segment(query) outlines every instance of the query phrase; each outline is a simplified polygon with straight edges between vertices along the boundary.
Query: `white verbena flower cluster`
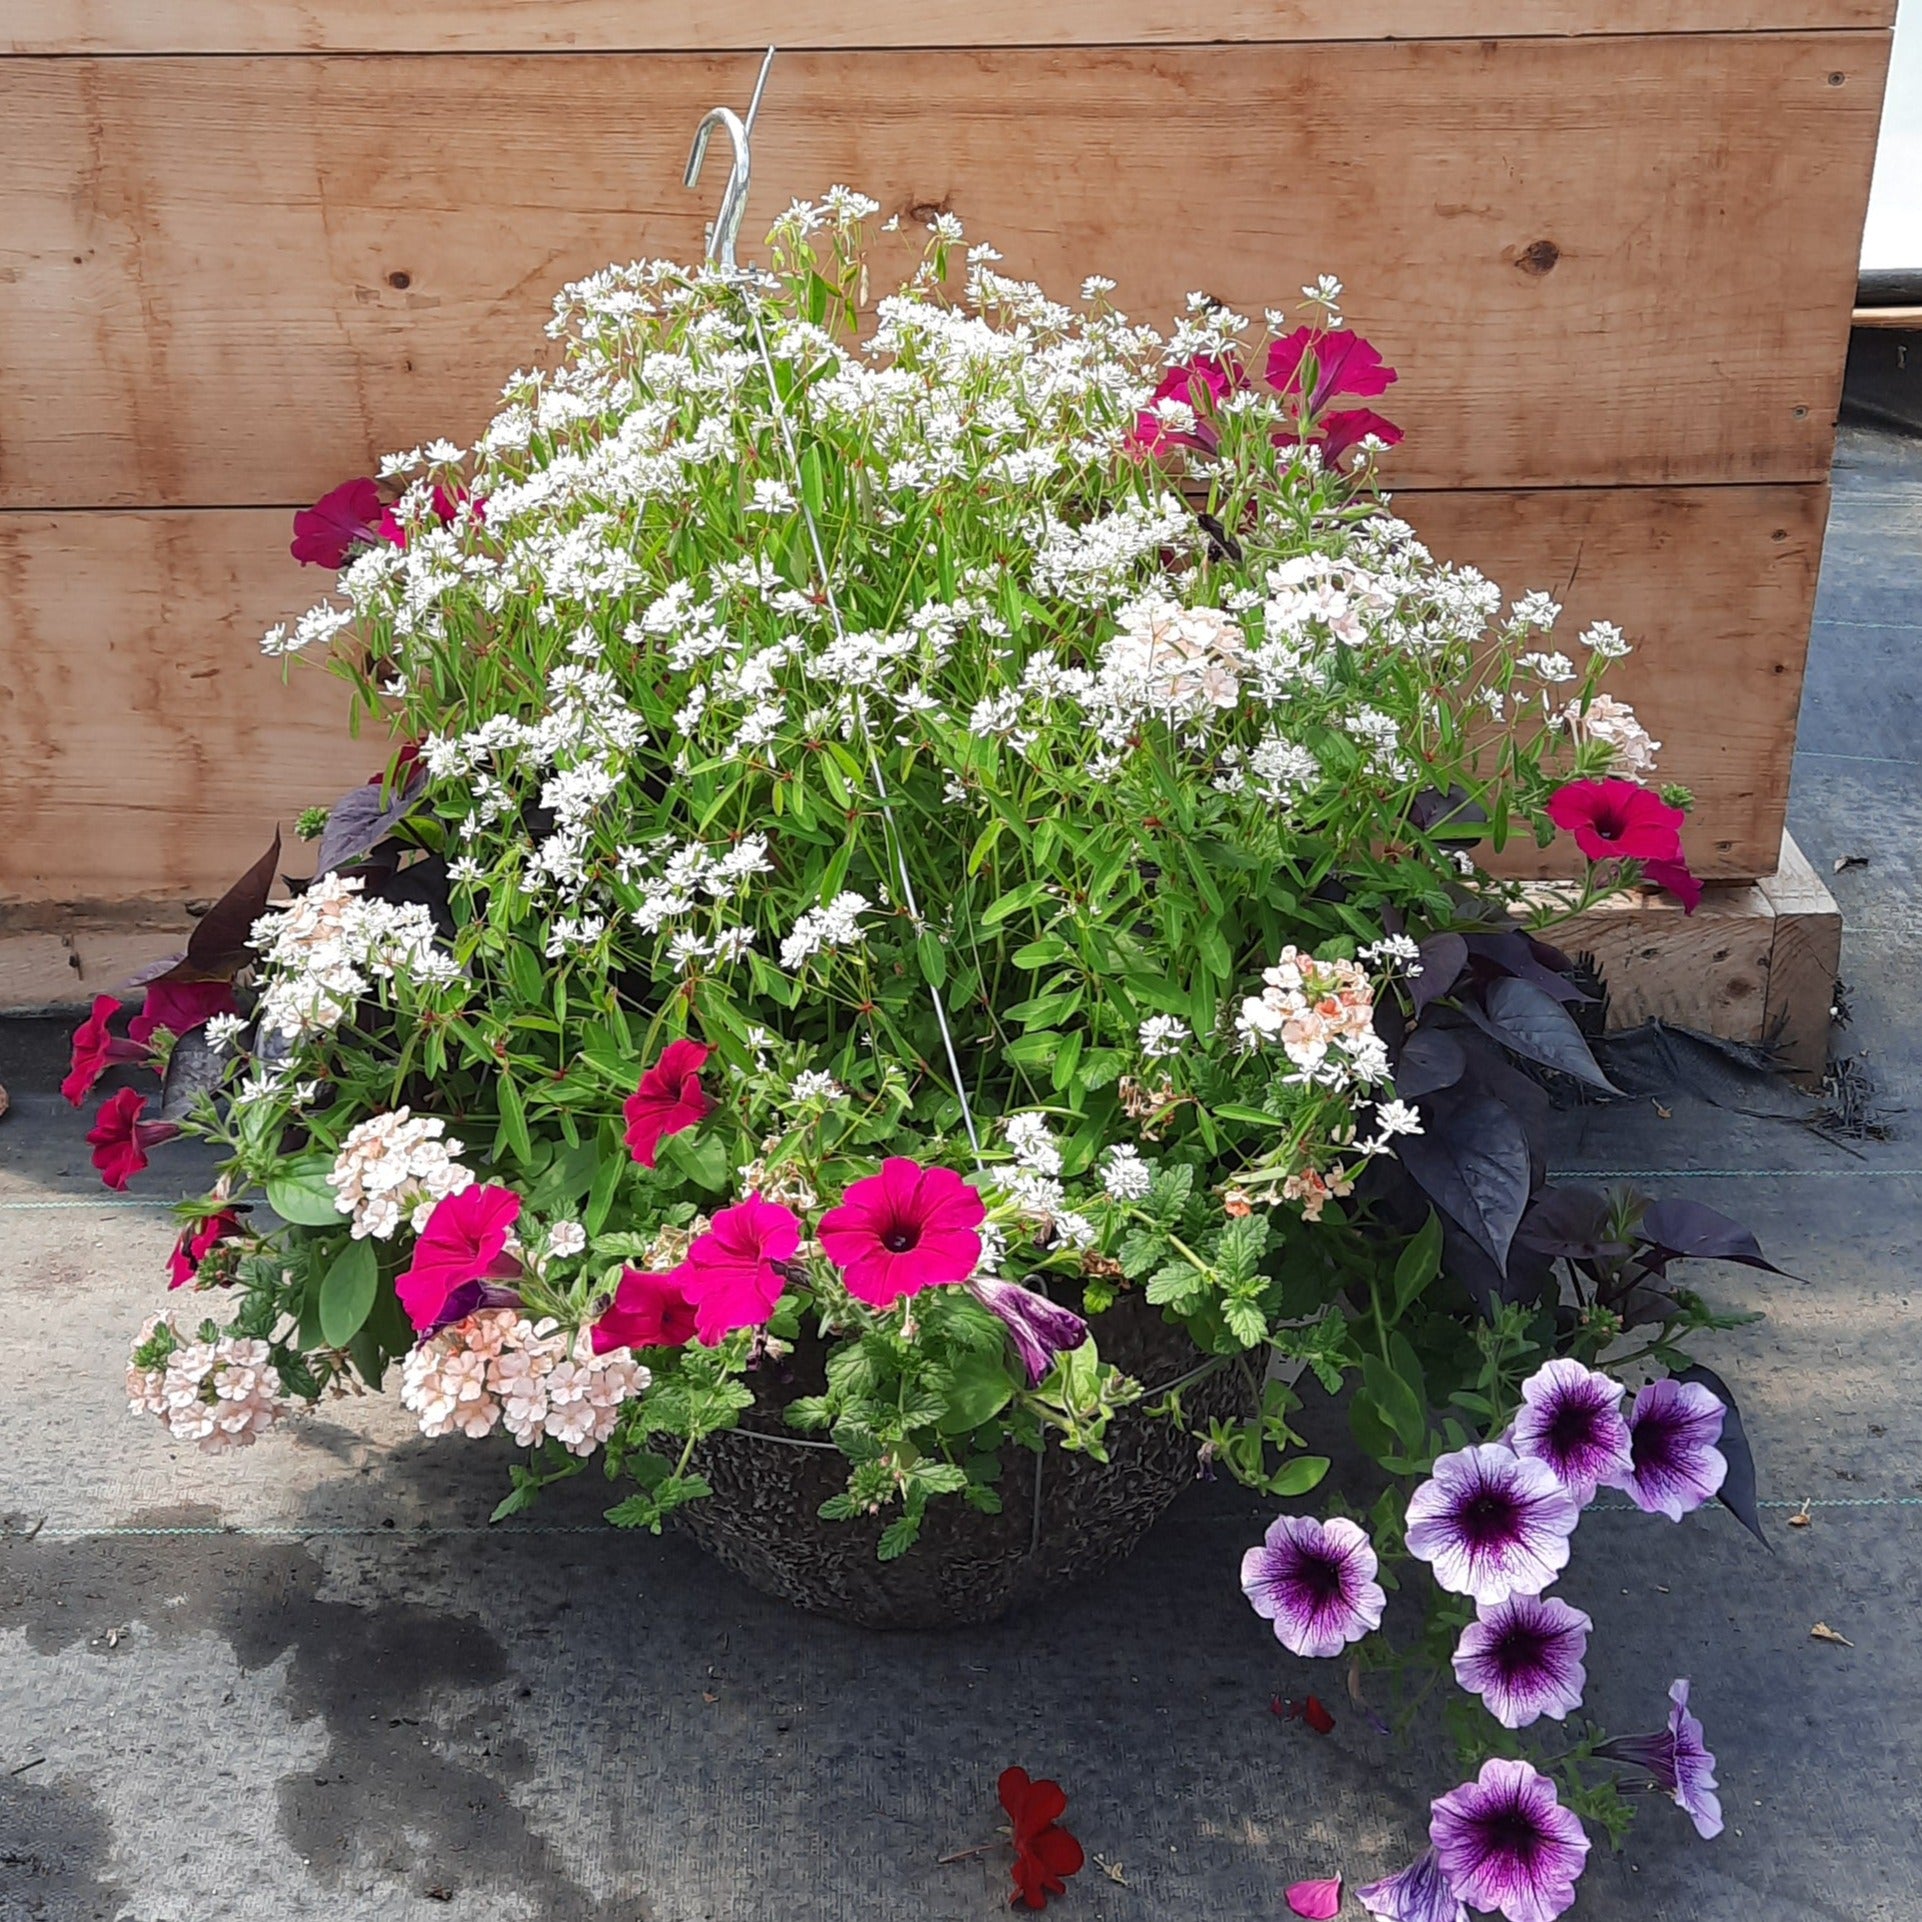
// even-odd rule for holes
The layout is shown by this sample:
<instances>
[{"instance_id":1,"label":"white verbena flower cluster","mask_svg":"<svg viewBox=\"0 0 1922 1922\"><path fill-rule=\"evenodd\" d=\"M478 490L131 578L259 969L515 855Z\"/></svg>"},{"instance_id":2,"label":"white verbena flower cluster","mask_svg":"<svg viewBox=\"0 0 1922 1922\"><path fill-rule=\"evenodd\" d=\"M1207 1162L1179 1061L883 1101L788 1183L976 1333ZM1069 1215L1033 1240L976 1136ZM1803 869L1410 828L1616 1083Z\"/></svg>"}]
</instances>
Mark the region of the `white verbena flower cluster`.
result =
<instances>
[{"instance_id":1,"label":"white verbena flower cluster","mask_svg":"<svg viewBox=\"0 0 1922 1922\"><path fill-rule=\"evenodd\" d=\"M126 1384L130 1412L156 1415L177 1439L194 1442L211 1454L249 1445L278 1423L290 1406L266 1341L223 1334L212 1341L185 1337L165 1313L150 1318L141 1331L135 1354L148 1349L163 1333L172 1343L160 1364L144 1368L137 1360L128 1366Z\"/></svg>"},{"instance_id":2,"label":"white verbena flower cluster","mask_svg":"<svg viewBox=\"0 0 1922 1922\"><path fill-rule=\"evenodd\" d=\"M464 1190L474 1182L474 1173L456 1159L464 1149L461 1141L445 1137L445 1123L437 1117L413 1116L405 1106L358 1123L346 1136L326 1180L335 1190L339 1212L353 1216L352 1238L389 1239L405 1219L419 1233L439 1200Z\"/></svg>"},{"instance_id":3,"label":"white verbena flower cluster","mask_svg":"<svg viewBox=\"0 0 1922 1922\"><path fill-rule=\"evenodd\" d=\"M254 924L249 941L261 956L265 977L258 1008L261 1031L295 1042L312 1033L333 1029L376 982L404 975L423 985L444 985L458 976L452 957L435 945L435 931L429 910L417 903L392 903L364 898L362 879L332 874L320 877L296 900L275 906Z\"/></svg>"},{"instance_id":4,"label":"white verbena flower cluster","mask_svg":"<svg viewBox=\"0 0 1922 1922\"><path fill-rule=\"evenodd\" d=\"M502 1425L525 1448L551 1438L576 1455L587 1456L609 1438L623 1403L646 1391L651 1373L625 1347L596 1355L587 1328L570 1337L552 1318L533 1322L512 1308L481 1309L410 1350L402 1371L402 1404L418 1416L422 1433L433 1439L456 1431L475 1439Z\"/></svg>"}]
</instances>

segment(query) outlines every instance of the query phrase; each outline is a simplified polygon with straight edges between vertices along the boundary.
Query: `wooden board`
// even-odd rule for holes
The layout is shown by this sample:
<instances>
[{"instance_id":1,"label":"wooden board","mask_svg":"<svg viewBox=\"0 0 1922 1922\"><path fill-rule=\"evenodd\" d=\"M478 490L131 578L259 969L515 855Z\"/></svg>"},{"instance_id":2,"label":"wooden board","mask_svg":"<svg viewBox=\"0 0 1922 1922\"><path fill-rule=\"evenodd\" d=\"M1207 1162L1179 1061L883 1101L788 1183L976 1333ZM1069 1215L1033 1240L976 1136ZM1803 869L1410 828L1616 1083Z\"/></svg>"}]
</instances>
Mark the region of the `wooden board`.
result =
<instances>
[{"instance_id":1,"label":"wooden board","mask_svg":"<svg viewBox=\"0 0 1922 1922\"><path fill-rule=\"evenodd\" d=\"M1835 901L1792 839L1784 835L1777 870L1757 883L1710 886L1694 915L1686 915L1674 898L1657 892L1620 895L1554 928L1551 937L1566 950L1593 955L1609 988L1609 1027L1622 1030L1652 1019L1755 1045L1767 1044L1783 1067L1803 1082L1819 1082L1827 1063L1842 927Z\"/></svg>"},{"instance_id":2,"label":"wooden board","mask_svg":"<svg viewBox=\"0 0 1922 1922\"><path fill-rule=\"evenodd\" d=\"M261 631L316 599L333 578L289 560L287 515L274 509L0 514L0 757L0 900L107 904L141 896L174 904L217 892L299 808L332 799L383 757L345 737L345 689L301 663L287 688L255 649ZM1619 673L1619 688L1674 745L1662 770L1699 794L1691 854L1704 873L1754 873L1773 865L1826 490L1808 486L1402 496L1397 503L1441 553L1474 561L1514 592L1546 587L1565 601L1568 627L1602 614L1619 620L1639 645Z\"/></svg>"},{"instance_id":3,"label":"wooden board","mask_svg":"<svg viewBox=\"0 0 1922 1922\"><path fill-rule=\"evenodd\" d=\"M1590 0L1211 0L930 0L909 7L896 0L789 0L776 12L760 0L410 0L326 0L70 0L11 0L0 34L0 52L27 54L759 49L774 37L786 48L994 46L1492 37L1889 27L1895 0L1613 0L1605 8Z\"/></svg>"},{"instance_id":4,"label":"wooden board","mask_svg":"<svg viewBox=\"0 0 1922 1922\"><path fill-rule=\"evenodd\" d=\"M1690 861L1702 875L1751 877L1772 870L1781 842L1802 676L1827 510L1826 485L1765 488L1559 490L1525 495L1401 493L1395 503L1438 555L1474 564L1514 595L1540 587L1564 607L1555 642L1572 654L1576 635L1593 619L1612 620L1636 649L1611 675L1609 684L1664 746L1658 778L1689 786L1698 798L1684 837ZM1531 845L1505 851L1509 872L1567 871L1567 850L1559 845L1544 856Z\"/></svg>"},{"instance_id":5,"label":"wooden board","mask_svg":"<svg viewBox=\"0 0 1922 1922\"><path fill-rule=\"evenodd\" d=\"M1255 313L1325 269L1346 280L1350 315L1403 370L1387 408L1409 431L1393 471L1403 486L1452 487L1821 479L1826 473L1888 36L1852 32L1002 52L814 53L784 59L759 129L751 233L792 196L844 179L907 214L951 207L1019 271L1069 294L1091 270L1112 273L1131 312L1165 321L1196 288ZM690 128L712 102L741 99L753 63L738 54L0 61L0 506L295 503L431 434L473 435L508 369L547 350L538 327L556 285L615 256L697 253L711 198L680 188Z\"/></svg>"},{"instance_id":6,"label":"wooden board","mask_svg":"<svg viewBox=\"0 0 1922 1922\"><path fill-rule=\"evenodd\" d=\"M186 900L215 895L265 848L277 819L289 833L298 808L331 799L385 757L347 739L345 687L305 668L283 687L278 666L257 653L264 619L309 604L333 577L300 569L288 556L285 516L258 514L0 514L0 829L0 925L58 928L39 904L121 904L144 896L176 916Z\"/></svg>"}]
</instances>

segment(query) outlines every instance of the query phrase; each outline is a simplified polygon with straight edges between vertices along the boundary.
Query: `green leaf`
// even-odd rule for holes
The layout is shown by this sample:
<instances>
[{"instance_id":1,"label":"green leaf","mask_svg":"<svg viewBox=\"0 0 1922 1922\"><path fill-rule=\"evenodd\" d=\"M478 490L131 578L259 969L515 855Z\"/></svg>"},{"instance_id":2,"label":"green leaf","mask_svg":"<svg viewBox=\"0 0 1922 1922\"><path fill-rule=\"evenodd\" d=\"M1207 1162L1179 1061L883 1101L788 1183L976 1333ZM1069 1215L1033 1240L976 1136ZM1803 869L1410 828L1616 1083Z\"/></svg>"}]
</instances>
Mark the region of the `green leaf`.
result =
<instances>
[{"instance_id":1,"label":"green leaf","mask_svg":"<svg viewBox=\"0 0 1922 1922\"><path fill-rule=\"evenodd\" d=\"M1369 1395L1397 1438L1410 1450L1418 1448L1427 1435L1426 1413L1415 1387L1378 1356L1369 1355L1362 1358L1362 1371Z\"/></svg>"},{"instance_id":2,"label":"green leaf","mask_svg":"<svg viewBox=\"0 0 1922 1922\"><path fill-rule=\"evenodd\" d=\"M533 1149L521 1096L510 1069L503 1064L496 1083L500 1114L498 1140L509 1148L522 1165L529 1163L533 1157Z\"/></svg>"},{"instance_id":3,"label":"green leaf","mask_svg":"<svg viewBox=\"0 0 1922 1922\"><path fill-rule=\"evenodd\" d=\"M1286 1463L1268 1483L1268 1492L1277 1497L1285 1498L1296 1497L1310 1492L1322 1482L1330 1467L1330 1459L1322 1456L1297 1456Z\"/></svg>"},{"instance_id":4,"label":"green leaf","mask_svg":"<svg viewBox=\"0 0 1922 1922\"><path fill-rule=\"evenodd\" d=\"M945 945L932 930L924 930L916 939L916 950L922 975L931 987L939 990L947 979L947 959Z\"/></svg>"},{"instance_id":5,"label":"green leaf","mask_svg":"<svg viewBox=\"0 0 1922 1922\"><path fill-rule=\"evenodd\" d=\"M962 1353L950 1367L951 1383L944 1396L945 1406L937 1424L941 1433L951 1435L969 1432L992 1420L1013 1396L1013 1385L1000 1351Z\"/></svg>"},{"instance_id":6,"label":"green leaf","mask_svg":"<svg viewBox=\"0 0 1922 1922\"><path fill-rule=\"evenodd\" d=\"M903 1515L889 1523L882 1533L877 1546L877 1560L888 1561L899 1558L912 1546L918 1537L921 1525L918 1517Z\"/></svg>"},{"instance_id":7,"label":"green leaf","mask_svg":"<svg viewBox=\"0 0 1922 1922\"><path fill-rule=\"evenodd\" d=\"M1084 1030L1076 1029L1068 1034L1054 1057L1051 1073L1054 1088L1058 1091L1066 1089L1073 1079L1082 1054L1085 1041Z\"/></svg>"},{"instance_id":8,"label":"green leaf","mask_svg":"<svg viewBox=\"0 0 1922 1922\"><path fill-rule=\"evenodd\" d=\"M1051 884L1044 878L1024 883L998 897L983 911L980 924L985 928L996 926L1015 915L1039 904L1049 897Z\"/></svg>"},{"instance_id":9,"label":"green leaf","mask_svg":"<svg viewBox=\"0 0 1922 1922\"><path fill-rule=\"evenodd\" d=\"M1395 1320L1401 1318L1440 1272L1443 1232L1439 1215L1431 1209L1422 1227L1404 1248L1396 1264L1392 1289Z\"/></svg>"},{"instance_id":10,"label":"green leaf","mask_svg":"<svg viewBox=\"0 0 1922 1922\"><path fill-rule=\"evenodd\" d=\"M1186 1260L1178 1260L1161 1267L1148 1281L1145 1292L1147 1300L1151 1305L1180 1307L1200 1293L1206 1277Z\"/></svg>"},{"instance_id":11,"label":"green leaf","mask_svg":"<svg viewBox=\"0 0 1922 1922\"><path fill-rule=\"evenodd\" d=\"M710 1128L681 1132L667 1138L660 1144L659 1159L687 1179L711 1194L727 1190L731 1173L727 1145L718 1132Z\"/></svg>"},{"instance_id":12,"label":"green leaf","mask_svg":"<svg viewBox=\"0 0 1922 1922\"><path fill-rule=\"evenodd\" d=\"M343 1221L335 1190L325 1180L333 1159L323 1154L305 1154L285 1162L269 1178L266 1185L269 1204L283 1220L301 1227L338 1227Z\"/></svg>"},{"instance_id":13,"label":"green leaf","mask_svg":"<svg viewBox=\"0 0 1922 1922\"><path fill-rule=\"evenodd\" d=\"M371 1240L350 1240L331 1264L319 1287L319 1324L323 1338L329 1347L344 1348L359 1333L372 1310L379 1278L375 1250Z\"/></svg>"},{"instance_id":14,"label":"green leaf","mask_svg":"<svg viewBox=\"0 0 1922 1922\"><path fill-rule=\"evenodd\" d=\"M1072 952L1067 942L1057 935L1047 935L1016 950L1009 958L1016 968L1026 971L1036 971L1067 958Z\"/></svg>"}]
</instances>

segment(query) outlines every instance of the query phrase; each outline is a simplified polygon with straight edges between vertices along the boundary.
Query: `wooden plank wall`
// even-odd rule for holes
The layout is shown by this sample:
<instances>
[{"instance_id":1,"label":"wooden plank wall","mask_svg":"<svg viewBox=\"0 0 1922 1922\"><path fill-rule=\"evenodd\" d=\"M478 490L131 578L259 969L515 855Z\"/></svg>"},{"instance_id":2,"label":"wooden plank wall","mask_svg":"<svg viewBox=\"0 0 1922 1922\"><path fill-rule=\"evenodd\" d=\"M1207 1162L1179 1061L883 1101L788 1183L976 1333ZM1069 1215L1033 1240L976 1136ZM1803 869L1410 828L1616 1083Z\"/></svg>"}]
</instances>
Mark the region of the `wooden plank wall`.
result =
<instances>
[{"instance_id":1,"label":"wooden plank wall","mask_svg":"<svg viewBox=\"0 0 1922 1922\"><path fill-rule=\"evenodd\" d=\"M539 330L553 289L610 258L697 251L709 198L679 187L689 132L707 105L745 100L760 43L786 40L757 135L752 234L788 199L845 179L908 217L950 208L1020 271L1064 291L1099 269L1134 313L1165 319L1194 287L1256 312L1324 269L1343 277L1350 313L1402 371L1390 409L1409 431L1389 470L1405 510L1438 549L1627 627L1638 644L1619 681L1666 746L1662 771L1699 794L1690 852L1706 874L1749 878L1775 869L1892 0L1163 0L952 1L741 0L11 0L0 26L0 932L54 929L64 908L129 927L215 891L269 830L377 758L346 741L335 685L302 669L288 688L253 652L258 633L327 585L286 558L286 514L393 447L476 431L506 370L552 352Z\"/></svg>"}]
</instances>

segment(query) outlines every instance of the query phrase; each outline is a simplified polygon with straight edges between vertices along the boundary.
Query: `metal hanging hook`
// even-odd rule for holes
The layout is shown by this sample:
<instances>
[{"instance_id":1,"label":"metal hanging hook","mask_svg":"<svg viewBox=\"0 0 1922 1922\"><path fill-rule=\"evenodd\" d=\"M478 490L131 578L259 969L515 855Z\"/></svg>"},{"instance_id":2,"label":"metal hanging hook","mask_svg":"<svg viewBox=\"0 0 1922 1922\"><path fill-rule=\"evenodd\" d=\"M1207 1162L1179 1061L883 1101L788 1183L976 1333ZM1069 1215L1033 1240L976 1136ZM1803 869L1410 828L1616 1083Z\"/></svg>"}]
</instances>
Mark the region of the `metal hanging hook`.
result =
<instances>
[{"instance_id":1,"label":"metal hanging hook","mask_svg":"<svg viewBox=\"0 0 1922 1922\"><path fill-rule=\"evenodd\" d=\"M732 275L740 273L736 247L746 208L751 176L751 135L776 49L771 46L765 54L745 120L726 107L711 108L696 129L683 182L690 189L697 186L710 137L717 125L726 131L732 150L731 170L716 216L709 229L706 256L709 263Z\"/></svg>"}]
</instances>

